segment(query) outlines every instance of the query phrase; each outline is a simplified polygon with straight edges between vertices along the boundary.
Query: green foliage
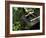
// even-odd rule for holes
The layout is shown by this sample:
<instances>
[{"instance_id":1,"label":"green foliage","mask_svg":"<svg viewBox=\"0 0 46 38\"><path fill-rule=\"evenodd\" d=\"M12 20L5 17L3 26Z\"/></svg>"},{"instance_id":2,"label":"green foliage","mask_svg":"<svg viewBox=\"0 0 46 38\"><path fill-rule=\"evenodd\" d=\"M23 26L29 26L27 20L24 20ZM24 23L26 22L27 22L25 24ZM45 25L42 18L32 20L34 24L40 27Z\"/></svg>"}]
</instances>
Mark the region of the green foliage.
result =
<instances>
[{"instance_id":1,"label":"green foliage","mask_svg":"<svg viewBox=\"0 0 46 38\"><path fill-rule=\"evenodd\" d=\"M29 23L29 25L24 24L26 23L23 24L20 20L21 16L27 14L27 13L24 8L20 8L19 6L18 8L16 7L11 8L13 9L12 13L13 11L13 17L12 15L13 19L13 31L16 31L21 30L25 28L29 29L28 28L30 29L31 27L31 23ZM39 9L35 8L29 8L35 11L33 12L37 13L35 14L39 13ZM30 17L29 16L29 18L30 18ZM33 17L32 16L32 18L33 18Z\"/></svg>"},{"instance_id":2,"label":"green foliage","mask_svg":"<svg viewBox=\"0 0 46 38\"><path fill-rule=\"evenodd\" d=\"M20 30L21 28L20 18L23 14L24 16L25 11L24 8L19 8L13 7L13 30Z\"/></svg>"}]
</instances>

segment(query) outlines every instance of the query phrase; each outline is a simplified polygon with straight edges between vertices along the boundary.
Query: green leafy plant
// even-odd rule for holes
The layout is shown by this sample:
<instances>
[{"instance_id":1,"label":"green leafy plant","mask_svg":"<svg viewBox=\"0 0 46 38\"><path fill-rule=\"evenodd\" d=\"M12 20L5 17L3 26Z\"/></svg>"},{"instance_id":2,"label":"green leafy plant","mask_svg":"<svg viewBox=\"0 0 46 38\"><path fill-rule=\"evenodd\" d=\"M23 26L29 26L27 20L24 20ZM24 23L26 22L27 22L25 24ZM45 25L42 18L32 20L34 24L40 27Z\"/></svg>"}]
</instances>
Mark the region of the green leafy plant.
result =
<instances>
[{"instance_id":1,"label":"green leafy plant","mask_svg":"<svg viewBox=\"0 0 46 38\"><path fill-rule=\"evenodd\" d=\"M27 24L23 22L22 22L20 18L24 15L28 13L24 10L26 9L25 8L22 8L18 7L14 7L12 8L13 12L12 10L13 17L12 15L13 19L13 31L23 30L27 29L25 30L30 30L32 28L31 23L31 22L28 24ZM34 9L34 13L37 15L38 15L40 11L39 8L30 8L26 8L27 9L30 9L27 11L31 10L32 9L32 12ZM29 18L35 18L31 16L30 16ZM33 24L33 23L32 22L32 24Z\"/></svg>"}]
</instances>

